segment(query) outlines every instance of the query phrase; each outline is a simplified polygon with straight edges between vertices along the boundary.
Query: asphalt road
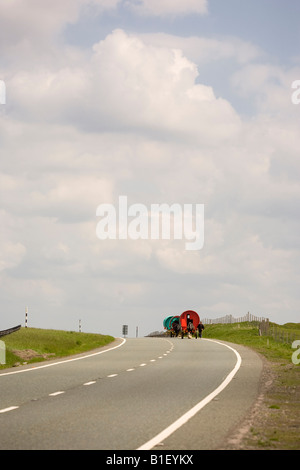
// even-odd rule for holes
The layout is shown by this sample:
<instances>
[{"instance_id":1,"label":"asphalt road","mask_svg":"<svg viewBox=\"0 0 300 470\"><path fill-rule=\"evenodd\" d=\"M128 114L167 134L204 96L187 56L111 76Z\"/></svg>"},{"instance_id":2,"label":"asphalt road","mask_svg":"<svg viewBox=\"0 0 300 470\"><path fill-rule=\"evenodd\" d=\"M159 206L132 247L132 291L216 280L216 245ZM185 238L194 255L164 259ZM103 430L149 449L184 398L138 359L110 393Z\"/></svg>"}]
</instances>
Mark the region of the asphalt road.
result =
<instances>
[{"instance_id":1,"label":"asphalt road","mask_svg":"<svg viewBox=\"0 0 300 470\"><path fill-rule=\"evenodd\" d=\"M258 355L244 347L230 344L202 339L182 339L140 338L123 340L119 339L107 347L84 356L72 357L76 360L53 361L6 370L0 374L0 449L42 449L175 450L219 449L224 440L239 423L253 404L257 396L262 364Z\"/></svg>"}]
</instances>

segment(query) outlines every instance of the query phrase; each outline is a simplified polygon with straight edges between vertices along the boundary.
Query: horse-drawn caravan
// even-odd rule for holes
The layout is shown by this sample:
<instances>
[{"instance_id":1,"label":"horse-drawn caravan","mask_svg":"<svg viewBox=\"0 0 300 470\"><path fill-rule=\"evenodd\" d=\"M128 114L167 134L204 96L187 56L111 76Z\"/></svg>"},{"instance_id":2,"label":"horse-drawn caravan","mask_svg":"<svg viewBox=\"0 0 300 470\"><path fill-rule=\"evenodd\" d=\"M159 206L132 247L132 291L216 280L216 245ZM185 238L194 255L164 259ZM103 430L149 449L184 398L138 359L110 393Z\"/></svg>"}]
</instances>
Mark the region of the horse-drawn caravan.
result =
<instances>
[{"instance_id":1,"label":"horse-drawn caravan","mask_svg":"<svg viewBox=\"0 0 300 470\"><path fill-rule=\"evenodd\" d=\"M201 336L201 332L204 328L203 326L199 328L199 325L203 325L201 324L199 315L194 311L188 310L184 312L179 316L169 316L164 319L163 325L166 330L170 332L170 336L177 336L181 335L182 339L186 336L190 338L194 336L195 337Z\"/></svg>"},{"instance_id":2,"label":"horse-drawn caravan","mask_svg":"<svg viewBox=\"0 0 300 470\"><path fill-rule=\"evenodd\" d=\"M178 336L178 334L180 330L180 317L178 316L169 316L165 318L163 322L163 325L166 330L170 332L170 336Z\"/></svg>"}]
</instances>

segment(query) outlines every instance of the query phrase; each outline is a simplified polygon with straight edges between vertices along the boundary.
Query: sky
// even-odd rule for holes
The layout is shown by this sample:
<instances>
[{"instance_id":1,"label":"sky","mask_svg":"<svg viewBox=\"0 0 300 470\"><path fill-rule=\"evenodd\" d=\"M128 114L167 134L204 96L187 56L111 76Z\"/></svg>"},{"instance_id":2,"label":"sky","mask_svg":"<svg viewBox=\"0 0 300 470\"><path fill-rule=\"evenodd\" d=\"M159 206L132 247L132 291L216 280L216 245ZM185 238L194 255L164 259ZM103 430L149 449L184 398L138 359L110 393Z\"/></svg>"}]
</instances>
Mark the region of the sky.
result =
<instances>
[{"instance_id":1,"label":"sky","mask_svg":"<svg viewBox=\"0 0 300 470\"><path fill-rule=\"evenodd\" d=\"M163 328L163 319L192 308L203 318L216 318L230 314L238 318L249 312L278 323L299 322L299 287L300 105L294 100L292 84L300 78L300 3L292 0L89 0L13 0L0 3L0 79L6 88L5 103L0 104L0 299L1 303L0 330L23 324L28 305L28 327L59 329L77 331L80 319L82 331L122 336L122 325L128 325L130 336L142 336ZM126 196L129 205L142 204L151 213L152 204L204 206L204 244L200 250L187 250L185 233L180 239L159 237L100 239L97 235L98 222L97 207L107 204L118 212L119 196ZM128 222L140 220L128 214Z\"/></svg>"}]
</instances>

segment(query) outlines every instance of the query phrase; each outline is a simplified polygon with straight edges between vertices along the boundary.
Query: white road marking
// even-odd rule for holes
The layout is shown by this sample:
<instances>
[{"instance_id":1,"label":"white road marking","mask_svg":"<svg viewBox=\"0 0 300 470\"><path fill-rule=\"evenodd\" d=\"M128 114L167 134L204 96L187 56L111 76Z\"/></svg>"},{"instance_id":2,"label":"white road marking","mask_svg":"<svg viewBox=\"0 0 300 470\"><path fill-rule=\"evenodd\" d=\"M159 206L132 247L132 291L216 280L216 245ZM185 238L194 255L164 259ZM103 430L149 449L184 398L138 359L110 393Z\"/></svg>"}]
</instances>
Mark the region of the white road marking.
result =
<instances>
[{"instance_id":1,"label":"white road marking","mask_svg":"<svg viewBox=\"0 0 300 470\"><path fill-rule=\"evenodd\" d=\"M155 446L162 442L172 434L184 424L190 420L197 413L220 393L220 392L224 390L234 377L237 372L241 366L242 360L238 352L230 346L215 340L203 339L201 341L211 341L219 344L230 349L235 353L237 360L235 366L225 379L216 389L197 404L173 423L153 438L141 446L136 450L150 450Z\"/></svg>"},{"instance_id":2,"label":"white road marking","mask_svg":"<svg viewBox=\"0 0 300 470\"><path fill-rule=\"evenodd\" d=\"M17 409L20 407L18 406L13 406L0 410L0 413L3 413L11 411L15 409Z\"/></svg>"},{"instance_id":3,"label":"white road marking","mask_svg":"<svg viewBox=\"0 0 300 470\"><path fill-rule=\"evenodd\" d=\"M44 368L55 366L66 363L80 360L99 355L111 351L120 347L124 344L125 344L126 340L125 338L120 338L122 339L122 343L116 346L109 349L105 349L105 350L94 353L89 354L82 356L64 360L53 363L48 364L44 364L40 366L34 366L30 368L26 369L23 369L11 372L2 373L0 374L0 378L3 376L11 375L21 373L35 371Z\"/></svg>"},{"instance_id":4,"label":"white road marking","mask_svg":"<svg viewBox=\"0 0 300 470\"><path fill-rule=\"evenodd\" d=\"M120 347L126 342L126 338L122 338L122 343L117 346L95 353L87 354L87 355L69 359L56 362L55 363L45 364L27 369L17 370L19 371L8 372L0 374L0 377L3 376L32 371L61 364L75 361L102 354L110 351ZM0 410L0 413L8 412L19 408L19 406L13 406ZM65 391L58 391L49 394L49 396L57 396L65 393ZM96 383L96 381L91 381L82 384L86 386ZM115 377L119 374L113 374L106 376L110 378ZM147 365L146 363L142 363L139 367L143 367ZM129 371L135 371L134 367L126 370ZM153 359L149 362L154 362L157 360ZM160 356L159 359L163 358L163 356ZM174 346L172 344L172 350ZM167 351L167 353L171 352L171 351ZM164 354L165 357L168 354Z\"/></svg>"}]
</instances>

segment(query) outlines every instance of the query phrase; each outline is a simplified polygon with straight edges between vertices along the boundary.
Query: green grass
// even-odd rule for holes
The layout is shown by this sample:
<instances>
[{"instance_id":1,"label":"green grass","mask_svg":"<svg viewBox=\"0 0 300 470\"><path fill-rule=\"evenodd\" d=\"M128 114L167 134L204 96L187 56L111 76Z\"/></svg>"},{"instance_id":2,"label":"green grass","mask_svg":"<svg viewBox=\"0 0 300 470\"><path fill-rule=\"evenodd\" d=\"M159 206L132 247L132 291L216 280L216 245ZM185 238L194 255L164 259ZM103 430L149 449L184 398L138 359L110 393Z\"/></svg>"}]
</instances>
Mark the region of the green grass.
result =
<instances>
[{"instance_id":1,"label":"green grass","mask_svg":"<svg viewBox=\"0 0 300 470\"><path fill-rule=\"evenodd\" d=\"M277 341L271 336L259 336L258 325L254 322L242 322L244 323L222 324L206 325L204 332L203 337L218 339L244 345L250 347L265 356L269 360L280 360L291 361L291 356L294 351L291 347L291 343L285 343ZM271 324L271 327L275 326L279 330L283 332L293 332L295 335L295 339L300 339L300 324L290 324L280 325Z\"/></svg>"},{"instance_id":2,"label":"green grass","mask_svg":"<svg viewBox=\"0 0 300 470\"><path fill-rule=\"evenodd\" d=\"M267 393L264 405L268 412L262 416L260 421L254 423L251 429L251 435L246 437L246 448L255 449L259 448L268 449L299 449L299 413L300 391L300 366L292 363L292 355L294 351L290 344L276 341L272 336L259 336L258 326L253 322L243 323L206 325L203 337L222 340L250 347L264 356L271 367L275 377L272 387ZM32 328L22 328L16 332L1 338L5 342L6 350L6 365L0 365L0 370L24 362L23 358L13 351L33 350L41 356L25 361L28 363L77 354L103 346L113 341L113 337L99 334L54 330L47 330ZM295 339L300 339L300 324L289 324L282 325L271 325L285 332L291 332L295 335ZM52 356L40 357L47 354Z\"/></svg>"},{"instance_id":3,"label":"green grass","mask_svg":"<svg viewBox=\"0 0 300 470\"><path fill-rule=\"evenodd\" d=\"M300 324L290 323L283 325L271 324L270 336L259 336L258 326L253 322L236 324L225 324L206 325L203 337L222 340L246 346L256 351L265 357L269 373L268 378L272 377L272 381L265 392L263 402L251 428L250 432L243 438L242 449L299 450L300 394L300 366L292 362L292 355L296 350L292 348L291 340L288 344L278 340L278 333L275 340L271 334L273 328L284 333L283 338L291 337L295 340L300 340ZM292 336L287 334L292 332ZM299 353L296 357L300 358Z\"/></svg>"},{"instance_id":4,"label":"green grass","mask_svg":"<svg viewBox=\"0 0 300 470\"><path fill-rule=\"evenodd\" d=\"M84 352L106 345L114 340L112 336L98 334L57 330L48 330L33 328L21 328L20 330L3 337L0 339L5 342L6 352L6 365L0 365L0 370L4 368L11 367L19 363L29 363L67 356ZM39 356L28 360L23 358L24 350L32 350ZM19 354L14 351L22 351Z\"/></svg>"}]
</instances>

